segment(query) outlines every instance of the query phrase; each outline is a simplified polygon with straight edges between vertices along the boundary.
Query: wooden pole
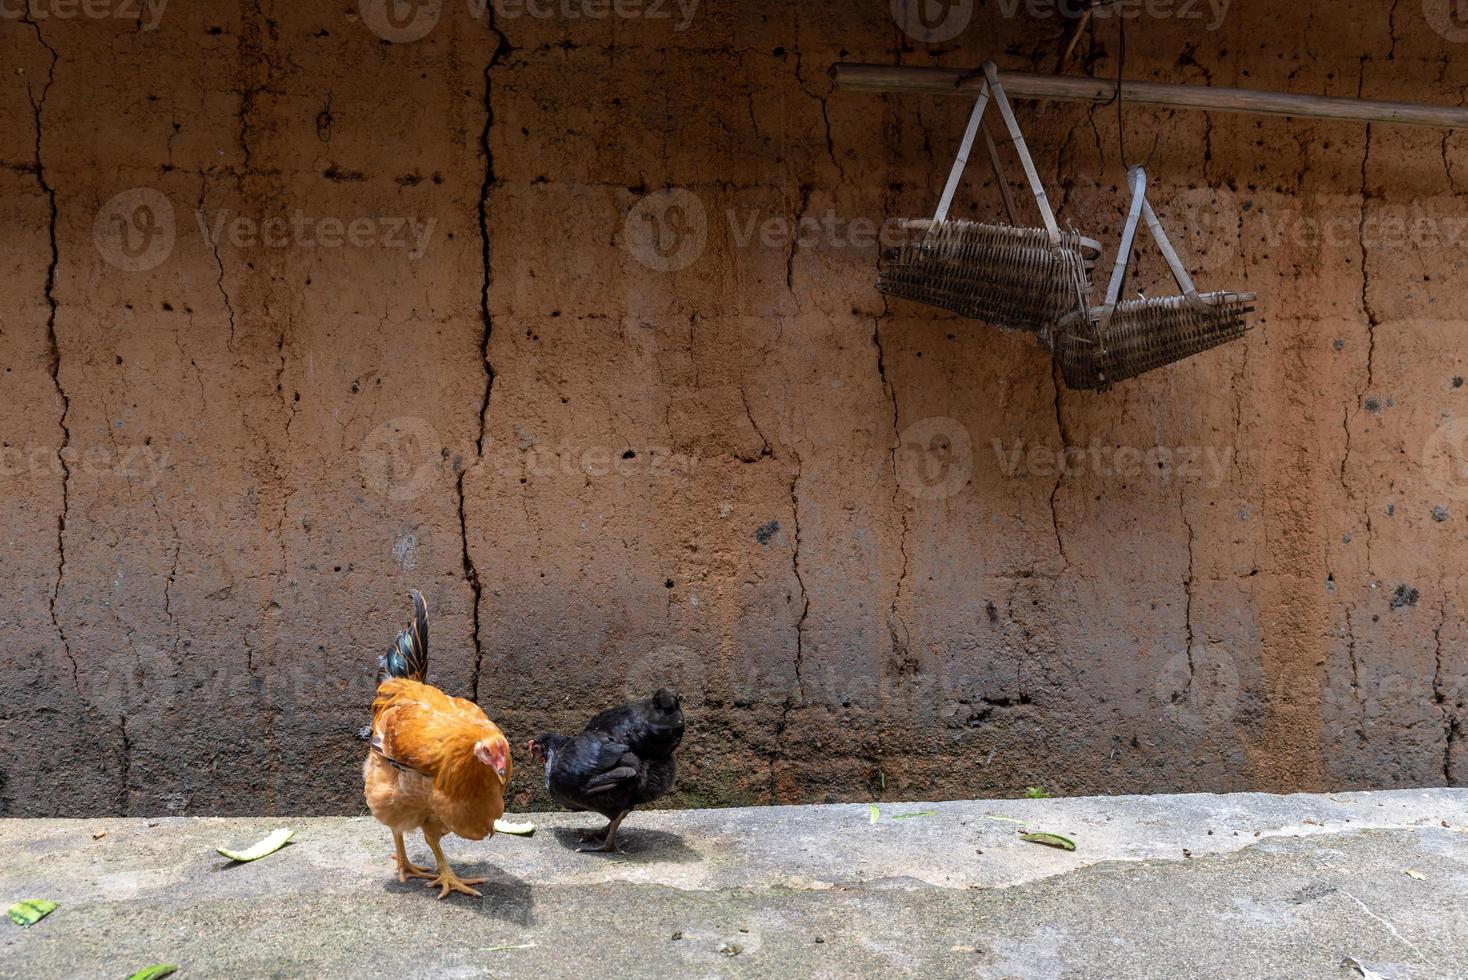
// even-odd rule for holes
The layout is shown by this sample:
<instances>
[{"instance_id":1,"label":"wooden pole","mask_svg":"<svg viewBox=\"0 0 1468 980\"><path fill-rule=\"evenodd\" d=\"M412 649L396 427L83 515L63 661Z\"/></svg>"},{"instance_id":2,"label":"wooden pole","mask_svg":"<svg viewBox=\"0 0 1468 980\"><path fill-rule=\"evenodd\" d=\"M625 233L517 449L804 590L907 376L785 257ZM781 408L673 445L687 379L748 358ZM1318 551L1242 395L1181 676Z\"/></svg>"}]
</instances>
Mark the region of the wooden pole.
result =
<instances>
[{"instance_id":1,"label":"wooden pole","mask_svg":"<svg viewBox=\"0 0 1468 980\"><path fill-rule=\"evenodd\" d=\"M1445 128L1468 128L1468 108L1367 100L1290 93L1124 80L1121 93L1126 104L1361 122L1379 122ZM836 90L894 92L941 95L968 95L971 99L983 81L983 73L957 69L838 63L831 68ZM1003 85L1012 98L1099 103L1111 102L1116 92L1116 80L1003 71Z\"/></svg>"}]
</instances>

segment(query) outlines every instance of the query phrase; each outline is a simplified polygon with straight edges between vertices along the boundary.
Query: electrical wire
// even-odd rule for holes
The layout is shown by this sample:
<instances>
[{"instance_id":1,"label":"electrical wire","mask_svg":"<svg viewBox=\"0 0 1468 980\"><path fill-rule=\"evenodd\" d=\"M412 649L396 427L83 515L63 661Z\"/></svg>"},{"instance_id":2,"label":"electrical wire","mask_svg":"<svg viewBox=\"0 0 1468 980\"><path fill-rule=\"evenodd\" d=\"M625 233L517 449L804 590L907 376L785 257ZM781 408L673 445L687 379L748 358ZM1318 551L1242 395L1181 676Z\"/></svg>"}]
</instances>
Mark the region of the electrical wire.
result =
<instances>
[{"instance_id":1,"label":"electrical wire","mask_svg":"<svg viewBox=\"0 0 1468 980\"><path fill-rule=\"evenodd\" d=\"M1126 18L1124 9L1118 14L1119 36L1119 43L1116 86L1113 98L1117 108L1118 141L1120 158L1124 169L1130 170L1125 139L1125 127L1123 113L1123 96L1122 92L1126 54ZM1144 169L1149 169L1159 144L1161 132L1159 128L1154 136L1154 141L1146 159L1142 165Z\"/></svg>"}]
</instances>

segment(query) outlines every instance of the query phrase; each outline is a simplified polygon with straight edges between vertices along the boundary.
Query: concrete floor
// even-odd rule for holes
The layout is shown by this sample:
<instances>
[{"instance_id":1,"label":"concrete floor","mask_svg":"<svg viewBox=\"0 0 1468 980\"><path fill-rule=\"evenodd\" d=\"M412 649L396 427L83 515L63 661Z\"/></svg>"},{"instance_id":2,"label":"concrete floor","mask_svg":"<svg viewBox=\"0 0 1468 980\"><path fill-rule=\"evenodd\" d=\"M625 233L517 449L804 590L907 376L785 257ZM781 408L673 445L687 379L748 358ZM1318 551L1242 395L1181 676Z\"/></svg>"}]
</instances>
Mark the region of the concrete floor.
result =
<instances>
[{"instance_id":1,"label":"concrete floor","mask_svg":"<svg viewBox=\"0 0 1468 980\"><path fill-rule=\"evenodd\" d=\"M367 976L769 975L775 969L796 976L903 975L985 977L1352 977L1346 956L1393 980L1468 977L1468 790L1437 790L1322 795L1198 795L881 805L877 824L864 804L651 813L628 819L623 857L576 854L574 830L595 821L572 814L533 815L540 829L534 837L445 843L459 871L490 876L482 900L455 895L440 903L418 881L400 885L392 873L389 832L370 818L0 820L0 903L49 897L61 908L28 930L0 921L0 976L122 976L152 962L177 962L180 977ZM296 841L259 863L229 867L213 847L247 845L282 824L296 828ZM1020 828L1064 833L1079 844L1073 853L1021 841ZM419 839L409 849L421 863L432 863Z\"/></svg>"}]
</instances>

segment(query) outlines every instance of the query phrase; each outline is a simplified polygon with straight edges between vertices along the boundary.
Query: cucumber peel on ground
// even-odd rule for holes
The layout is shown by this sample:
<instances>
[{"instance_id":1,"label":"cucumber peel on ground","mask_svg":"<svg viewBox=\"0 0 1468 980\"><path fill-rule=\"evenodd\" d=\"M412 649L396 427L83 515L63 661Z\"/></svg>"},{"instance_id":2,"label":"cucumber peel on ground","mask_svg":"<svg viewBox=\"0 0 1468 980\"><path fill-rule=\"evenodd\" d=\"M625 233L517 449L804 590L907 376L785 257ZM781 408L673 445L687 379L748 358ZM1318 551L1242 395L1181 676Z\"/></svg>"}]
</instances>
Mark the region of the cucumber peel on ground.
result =
<instances>
[{"instance_id":1,"label":"cucumber peel on ground","mask_svg":"<svg viewBox=\"0 0 1468 980\"><path fill-rule=\"evenodd\" d=\"M1043 832L1021 833L1021 839L1027 841L1074 852L1076 846L1074 841L1061 835Z\"/></svg>"},{"instance_id":2,"label":"cucumber peel on ground","mask_svg":"<svg viewBox=\"0 0 1468 980\"><path fill-rule=\"evenodd\" d=\"M533 836L536 826L532 821L516 822L496 819L493 826L494 832L504 834L519 836Z\"/></svg>"},{"instance_id":3,"label":"cucumber peel on ground","mask_svg":"<svg viewBox=\"0 0 1468 980\"><path fill-rule=\"evenodd\" d=\"M159 980L174 973L178 968L176 964L154 964L137 971L129 976L126 980Z\"/></svg>"},{"instance_id":4,"label":"cucumber peel on ground","mask_svg":"<svg viewBox=\"0 0 1468 980\"><path fill-rule=\"evenodd\" d=\"M38 922L57 908L58 904L53 901L41 899L32 899L15 903L7 911L9 918L19 926L28 927Z\"/></svg>"},{"instance_id":5,"label":"cucumber peel on ground","mask_svg":"<svg viewBox=\"0 0 1468 980\"><path fill-rule=\"evenodd\" d=\"M274 831L265 838L246 849L239 851L232 850L220 847L216 849L219 854L235 862L249 862L257 860L277 851L293 837L293 830L286 828L281 828Z\"/></svg>"}]
</instances>

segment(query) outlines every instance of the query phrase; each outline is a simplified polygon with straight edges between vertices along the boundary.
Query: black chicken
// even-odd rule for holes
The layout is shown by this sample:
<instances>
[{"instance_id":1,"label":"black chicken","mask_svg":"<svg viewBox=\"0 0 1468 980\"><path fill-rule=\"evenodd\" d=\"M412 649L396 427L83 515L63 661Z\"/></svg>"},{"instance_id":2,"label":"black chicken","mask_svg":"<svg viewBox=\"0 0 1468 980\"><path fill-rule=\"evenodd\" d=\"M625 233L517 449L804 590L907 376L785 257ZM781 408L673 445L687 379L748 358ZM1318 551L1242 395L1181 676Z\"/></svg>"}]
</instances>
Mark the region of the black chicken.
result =
<instances>
[{"instance_id":1,"label":"black chicken","mask_svg":"<svg viewBox=\"0 0 1468 980\"><path fill-rule=\"evenodd\" d=\"M582 831L583 851L617 852L616 833L621 822L636 805L652 802L672 789L676 774L675 752L685 731L679 696L663 687L649 699L609 709L595 716L579 735L569 737L553 733L542 734L528 743L531 756L545 767L545 787L554 800L573 810L598 812L610 821L601 831Z\"/></svg>"}]
</instances>

